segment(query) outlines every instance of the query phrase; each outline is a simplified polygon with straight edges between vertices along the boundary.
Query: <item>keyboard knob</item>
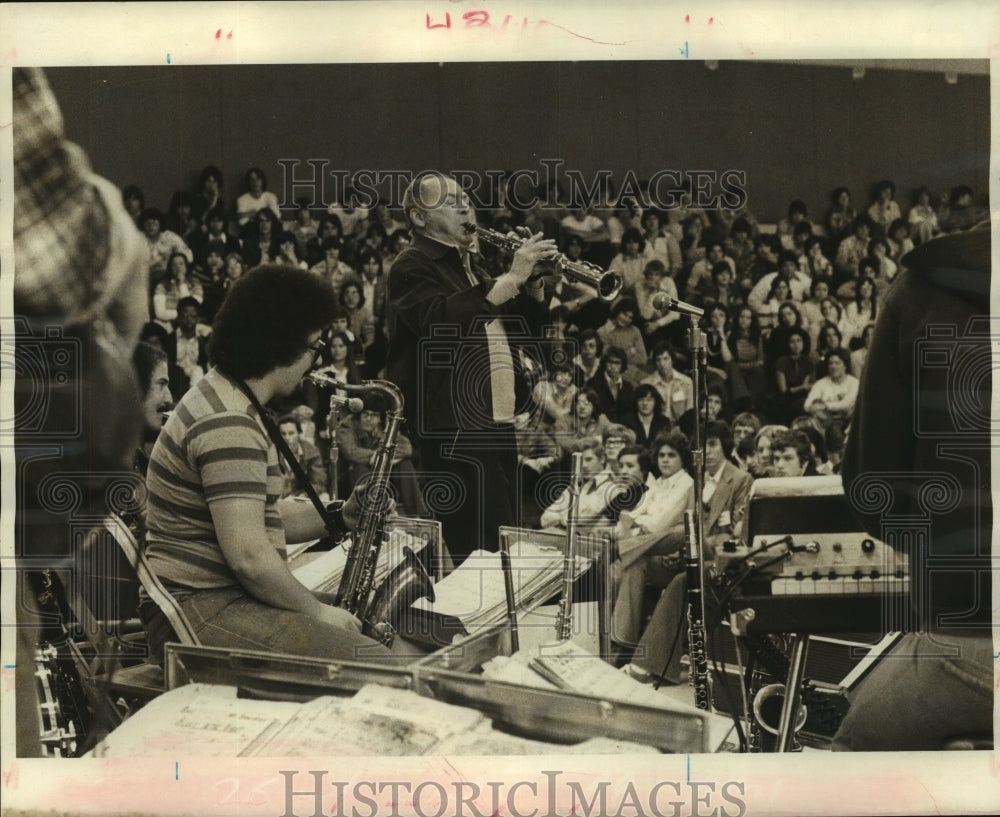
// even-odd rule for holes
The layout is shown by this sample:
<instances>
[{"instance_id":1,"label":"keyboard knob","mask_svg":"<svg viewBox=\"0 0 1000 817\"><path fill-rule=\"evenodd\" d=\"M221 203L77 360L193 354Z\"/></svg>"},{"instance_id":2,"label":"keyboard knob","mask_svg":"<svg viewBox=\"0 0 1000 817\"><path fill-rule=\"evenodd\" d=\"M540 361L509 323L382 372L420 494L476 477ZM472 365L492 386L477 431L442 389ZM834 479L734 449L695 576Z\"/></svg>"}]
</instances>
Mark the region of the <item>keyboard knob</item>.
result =
<instances>
[{"instance_id":1,"label":"keyboard knob","mask_svg":"<svg viewBox=\"0 0 1000 817\"><path fill-rule=\"evenodd\" d=\"M870 554L874 552L875 548L875 543L871 538L867 538L862 541L861 546L862 551L866 554Z\"/></svg>"}]
</instances>

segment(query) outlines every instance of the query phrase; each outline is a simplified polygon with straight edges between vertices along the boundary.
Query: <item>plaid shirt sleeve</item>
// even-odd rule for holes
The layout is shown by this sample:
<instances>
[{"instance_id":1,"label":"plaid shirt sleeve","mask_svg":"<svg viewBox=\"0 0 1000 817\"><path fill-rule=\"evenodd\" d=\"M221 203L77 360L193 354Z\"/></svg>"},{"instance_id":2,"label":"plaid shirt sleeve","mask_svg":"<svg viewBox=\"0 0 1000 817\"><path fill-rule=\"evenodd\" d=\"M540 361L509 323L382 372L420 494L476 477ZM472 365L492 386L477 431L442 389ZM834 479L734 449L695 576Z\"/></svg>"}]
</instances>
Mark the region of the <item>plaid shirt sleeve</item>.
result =
<instances>
[{"instance_id":1,"label":"plaid shirt sleeve","mask_svg":"<svg viewBox=\"0 0 1000 817\"><path fill-rule=\"evenodd\" d=\"M64 139L62 115L41 69L17 68L13 69L14 211L14 312L67 325L109 318L126 342L133 342L146 318L145 296L148 271L142 251L142 238L122 205L120 192L112 184L93 173L82 149Z\"/></svg>"}]
</instances>

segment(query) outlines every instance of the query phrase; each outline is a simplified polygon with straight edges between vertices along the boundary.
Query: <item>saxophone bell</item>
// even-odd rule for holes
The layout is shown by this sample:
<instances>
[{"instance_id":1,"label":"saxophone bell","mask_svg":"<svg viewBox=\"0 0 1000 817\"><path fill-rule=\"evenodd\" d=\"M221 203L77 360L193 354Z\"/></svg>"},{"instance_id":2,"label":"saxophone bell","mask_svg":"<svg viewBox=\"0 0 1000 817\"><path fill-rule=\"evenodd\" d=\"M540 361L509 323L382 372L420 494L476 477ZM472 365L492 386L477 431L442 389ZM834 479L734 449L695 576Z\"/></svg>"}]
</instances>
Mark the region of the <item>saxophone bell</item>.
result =
<instances>
[{"instance_id":1,"label":"saxophone bell","mask_svg":"<svg viewBox=\"0 0 1000 817\"><path fill-rule=\"evenodd\" d=\"M779 735L779 729L781 714L784 703L786 689L784 684L778 683L773 683L763 687L758 691L753 700L753 712L756 722L766 731L776 736ZM808 716L806 705L800 705L793 732L798 732L803 728Z\"/></svg>"}]
</instances>

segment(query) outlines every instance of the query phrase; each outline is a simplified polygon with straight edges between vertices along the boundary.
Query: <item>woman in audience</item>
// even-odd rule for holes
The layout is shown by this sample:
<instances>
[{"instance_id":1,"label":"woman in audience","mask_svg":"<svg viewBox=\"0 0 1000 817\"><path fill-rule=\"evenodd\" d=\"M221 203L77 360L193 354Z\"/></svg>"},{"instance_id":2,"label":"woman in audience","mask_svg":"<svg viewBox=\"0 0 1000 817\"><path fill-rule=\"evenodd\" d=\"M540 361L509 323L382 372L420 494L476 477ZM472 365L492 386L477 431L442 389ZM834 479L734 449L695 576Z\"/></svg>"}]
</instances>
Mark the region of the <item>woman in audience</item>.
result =
<instances>
[{"instance_id":1,"label":"woman in audience","mask_svg":"<svg viewBox=\"0 0 1000 817\"><path fill-rule=\"evenodd\" d=\"M166 276L154 286L152 296L152 319L169 333L173 332L178 314L178 302L183 298L191 296L202 302L204 294L202 285L192 273L189 261L184 254L175 251L167 263Z\"/></svg>"},{"instance_id":2,"label":"woman in audience","mask_svg":"<svg viewBox=\"0 0 1000 817\"><path fill-rule=\"evenodd\" d=\"M338 292L345 281L356 276L354 271L350 266L340 259L340 255L342 247L342 239L336 235L327 235L322 242L322 248L324 252L324 257L310 268L310 271L316 274L328 284L334 291Z\"/></svg>"},{"instance_id":3,"label":"woman in audience","mask_svg":"<svg viewBox=\"0 0 1000 817\"><path fill-rule=\"evenodd\" d=\"M326 254L323 247L324 241L329 237L334 236L340 240L339 248L343 243L343 232L339 218L332 214L323 214L317 221L317 230L315 235L307 241L305 254L306 260L311 269L324 260Z\"/></svg>"},{"instance_id":4,"label":"woman in audience","mask_svg":"<svg viewBox=\"0 0 1000 817\"><path fill-rule=\"evenodd\" d=\"M861 214L854 221L851 234L842 239L838 247L834 264L836 273L835 286L839 286L844 281L853 279L856 275L859 262L868 254L869 245L872 235L873 223L867 214Z\"/></svg>"},{"instance_id":5,"label":"woman in audience","mask_svg":"<svg viewBox=\"0 0 1000 817\"><path fill-rule=\"evenodd\" d=\"M762 332L756 315L747 305L737 310L735 325L730 335L730 348L735 362L736 370L743 381L743 388L753 405L758 405L767 389L762 341ZM736 385L732 385L730 391L735 394Z\"/></svg>"},{"instance_id":6,"label":"woman in audience","mask_svg":"<svg viewBox=\"0 0 1000 817\"><path fill-rule=\"evenodd\" d=\"M874 199L867 212L869 217L875 225L878 235L885 236L892 222L902 217L899 206L894 199L896 189L894 183L889 180L881 180L875 187Z\"/></svg>"},{"instance_id":7,"label":"woman in audience","mask_svg":"<svg viewBox=\"0 0 1000 817\"><path fill-rule=\"evenodd\" d=\"M269 209L265 208L258 211L247 224L243 240L243 257L248 267L252 268L263 263L275 262L280 254L280 246L281 224L280 219Z\"/></svg>"},{"instance_id":8,"label":"woman in audience","mask_svg":"<svg viewBox=\"0 0 1000 817\"><path fill-rule=\"evenodd\" d=\"M861 342L861 338L864 328L869 324L874 322L877 314L876 285L875 279L869 276L865 276L857 284L855 298L847 304L844 315L850 331L844 334L844 341L852 348L856 348Z\"/></svg>"},{"instance_id":9,"label":"woman in audience","mask_svg":"<svg viewBox=\"0 0 1000 817\"><path fill-rule=\"evenodd\" d=\"M633 323L638 310L635 299L623 295L612 306L609 321L596 333L605 347L617 347L625 351L626 359L626 368L632 366L641 368L645 366L648 356L641 331Z\"/></svg>"},{"instance_id":10,"label":"woman in audience","mask_svg":"<svg viewBox=\"0 0 1000 817\"><path fill-rule=\"evenodd\" d=\"M299 256L299 242L294 233L283 229L279 234L277 239L278 249L278 256L276 260L279 263L303 269L309 269L305 260Z\"/></svg>"},{"instance_id":11,"label":"woman in audience","mask_svg":"<svg viewBox=\"0 0 1000 817\"><path fill-rule=\"evenodd\" d=\"M890 225L888 232L889 255L899 268L900 264L900 259L913 249L915 245L913 241L910 237L910 226L906 220L899 218Z\"/></svg>"},{"instance_id":12,"label":"woman in audience","mask_svg":"<svg viewBox=\"0 0 1000 817\"><path fill-rule=\"evenodd\" d=\"M569 427L574 395L578 391L573 382L572 367L568 362L551 363L548 368L548 378L537 383L532 392L532 399L540 414L542 427L564 429Z\"/></svg>"},{"instance_id":13,"label":"woman in audience","mask_svg":"<svg viewBox=\"0 0 1000 817\"><path fill-rule=\"evenodd\" d=\"M871 241L869 249L869 256L875 264L877 272L875 276L878 296L881 299L899 269L890 256L888 241L883 237L877 237Z\"/></svg>"},{"instance_id":14,"label":"woman in audience","mask_svg":"<svg viewBox=\"0 0 1000 817\"><path fill-rule=\"evenodd\" d=\"M805 259L804 270L811 280L823 279L829 282L834 276L833 263L824 255L824 240L818 236L812 236L805 244Z\"/></svg>"},{"instance_id":15,"label":"woman in audience","mask_svg":"<svg viewBox=\"0 0 1000 817\"><path fill-rule=\"evenodd\" d=\"M683 221L684 235L680 243L683 262L681 277L675 276L675 279L686 283L688 275L695 264L705 258L707 253L705 230L705 222L701 215L692 214Z\"/></svg>"},{"instance_id":16,"label":"woman in audience","mask_svg":"<svg viewBox=\"0 0 1000 817\"><path fill-rule=\"evenodd\" d=\"M778 357L774 365L774 372L780 415L782 422L790 422L796 417L802 414L804 401L815 380L815 365L810 355L809 339L807 333L800 327L796 326L789 329L785 337L785 353Z\"/></svg>"},{"instance_id":17,"label":"woman in audience","mask_svg":"<svg viewBox=\"0 0 1000 817\"><path fill-rule=\"evenodd\" d=\"M804 410L815 418L820 427L824 429L835 426L843 430L850 420L857 397L859 383L858 379L849 373L850 358L848 353L844 348L829 350L824 358L828 374L815 382L805 399Z\"/></svg>"},{"instance_id":18,"label":"woman in audience","mask_svg":"<svg viewBox=\"0 0 1000 817\"><path fill-rule=\"evenodd\" d=\"M182 238L171 230L164 229L165 217L160 211L154 208L148 208L140 214L139 225L147 242L150 278L154 283L160 280L166 273L167 264L171 256L176 253L182 253L189 262L193 262L193 252Z\"/></svg>"},{"instance_id":19,"label":"woman in audience","mask_svg":"<svg viewBox=\"0 0 1000 817\"><path fill-rule=\"evenodd\" d=\"M790 201L786 218L781 219L777 224L776 233L784 249L789 250L794 249L794 231L800 223L809 221L808 211L805 202L800 199Z\"/></svg>"},{"instance_id":20,"label":"woman in audience","mask_svg":"<svg viewBox=\"0 0 1000 817\"><path fill-rule=\"evenodd\" d=\"M933 202L933 197L929 188L923 185L915 192L913 205L909 211L907 218L912 232L914 243L919 244L924 243L939 233L938 217Z\"/></svg>"},{"instance_id":21,"label":"woman in audience","mask_svg":"<svg viewBox=\"0 0 1000 817\"><path fill-rule=\"evenodd\" d=\"M374 340L374 320L370 312L367 308L361 285L356 278L349 278L342 283L339 293L340 304L347 314L348 318L348 327L351 333L362 342L362 346L367 349Z\"/></svg>"},{"instance_id":22,"label":"woman in audience","mask_svg":"<svg viewBox=\"0 0 1000 817\"><path fill-rule=\"evenodd\" d=\"M764 426L754 435L752 454L748 462L749 473L756 478L773 476L773 456L771 450L772 442L777 434L787 430L787 425L769 424Z\"/></svg>"},{"instance_id":23,"label":"woman in audience","mask_svg":"<svg viewBox=\"0 0 1000 817\"><path fill-rule=\"evenodd\" d=\"M224 181L221 169L213 165L208 165L200 171L197 192L194 200L193 213L200 223L202 230L206 228L205 216L212 209L218 206L225 206L222 192Z\"/></svg>"},{"instance_id":24,"label":"woman in audience","mask_svg":"<svg viewBox=\"0 0 1000 817\"><path fill-rule=\"evenodd\" d=\"M267 178L259 167L252 167L245 172L244 180L247 191L237 198L237 219L240 227L247 225L258 211L266 209L273 213L274 217L280 220L281 216L278 200L275 194L267 190Z\"/></svg>"},{"instance_id":25,"label":"woman in audience","mask_svg":"<svg viewBox=\"0 0 1000 817\"><path fill-rule=\"evenodd\" d=\"M743 293L736 281L736 277L728 263L722 261L713 265L711 272L711 281L703 289L701 304L707 310L714 305L722 305L728 312L733 310L744 303Z\"/></svg>"},{"instance_id":26,"label":"woman in audience","mask_svg":"<svg viewBox=\"0 0 1000 817\"><path fill-rule=\"evenodd\" d=\"M318 357L316 372L340 383L358 385L362 380L351 349L351 342L347 335L340 331L333 331L325 339L325 347ZM329 461L331 441L327 422L330 411L330 397L338 392L335 386L318 386L309 381L303 387L303 403L315 409L317 418L316 443L322 454L324 463Z\"/></svg>"},{"instance_id":27,"label":"woman in audience","mask_svg":"<svg viewBox=\"0 0 1000 817\"><path fill-rule=\"evenodd\" d=\"M753 239L755 234L753 225L746 217L740 217L733 221L728 235L724 241L724 249L725 255L732 259L735 265L734 281L738 280L752 265L755 252Z\"/></svg>"},{"instance_id":28,"label":"woman in audience","mask_svg":"<svg viewBox=\"0 0 1000 817\"><path fill-rule=\"evenodd\" d=\"M804 331L803 323L800 311L794 302L786 300L778 306L777 323L765 340L763 346L766 368L771 369L778 358L782 355L787 353L788 337L793 329Z\"/></svg>"},{"instance_id":29,"label":"woman in audience","mask_svg":"<svg viewBox=\"0 0 1000 817\"><path fill-rule=\"evenodd\" d=\"M612 260L609 271L617 273L620 277L625 289L635 289L640 281L647 262L652 259L646 254L646 242L638 228L631 227L626 229L622 237L621 250Z\"/></svg>"},{"instance_id":30,"label":"woman in audience","mask_svg":"<svg viewBox=\"0 0 1000 817\"><path fill-rule=\"evenodd\" d=\"M756 314L761 330L766 334L777 325L779 308L792 297L789 279L779 273L772 281L766 297L756 310Z\"/></svg>"},{"instance_id":31,"label":"woman in audience","mask_svg":"<svg viewBox=\"0 0 1000 817\"><path fill-rule=\"evenodd\" d=\"M850 232L857 213L851 202L851 194L847 187L838 187L832 193L832 205L826 216L826 224L828 237L835 247Z\"/></svg>"},{"instance_id":32,"label":"woman in audience","mask_svg":"<svg viewBox=\"0 0 1000 817\"><path fill-rule=\"evenodd\" d=\"M838 298L828 297L821 302L820 309L824 324L832 324L837 328L839 335L842 339L850 336L852 329L844 314L843 308ZM823 343L823 333L821 330L819 341L820 347Z\"/></svg>"}]
</instances>

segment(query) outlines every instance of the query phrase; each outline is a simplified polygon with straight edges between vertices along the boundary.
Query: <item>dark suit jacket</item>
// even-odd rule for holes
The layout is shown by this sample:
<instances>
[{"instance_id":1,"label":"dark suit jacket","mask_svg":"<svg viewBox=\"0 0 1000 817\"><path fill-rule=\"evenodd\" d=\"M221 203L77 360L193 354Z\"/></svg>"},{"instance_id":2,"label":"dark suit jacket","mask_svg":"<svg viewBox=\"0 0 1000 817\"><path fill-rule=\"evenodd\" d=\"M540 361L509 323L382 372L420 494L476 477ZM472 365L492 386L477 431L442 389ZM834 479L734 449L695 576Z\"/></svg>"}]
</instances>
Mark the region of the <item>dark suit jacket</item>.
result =
<instances>
[{"instance_id":1,"label":"dark suit jacket","mask_svg":"<svg viewBox=\"0 0 1000 817\"><path fill-rule=\"evenodd\" d=\"M458 429L475 430L489 428L492 409L489 350L485 326L490 321L501 316L512 352L516 380L520 385L518 345L540 336L540 326L547 312L546 305L522 293L499 307L486 300L494 281L473 267L478 283L470 283L457 250L416 233L413 245L402 252L390 268L386 317L389 339L385 376L399 386L404 395L409 430L417 437ZM527 408L530 397L526 383L516 402L521 411Z\"/></svg>"},{"instance_id":2,"label":"dark suit jacket","mask_svg":"<svg viewBox=\"0 0 1000 817\"><path fill-rule=\"evenodd\" d=\"M613 396L603 371L599 370L597 374L588 381L586 385L594 389L599 399L597 408L598 412L608 417L612 422L621 423L623 418L635 409L634 387L628 381L622 380L617 396Z\"/></svg>"},{"instance_id":3,"label":"dark suit jacket","mask_svg":"<svg viewBox=\"0 0 1000 817\"><path fill-rule=\"evenodd\" d=\"M648 436L638 418L637 413L633 411L624 416L621 423L636 433L636 444L647 448L661 432L669 431L672 426L670 419L662 414L656 413L651 422Z\"/></svg>"}]
</instances>

